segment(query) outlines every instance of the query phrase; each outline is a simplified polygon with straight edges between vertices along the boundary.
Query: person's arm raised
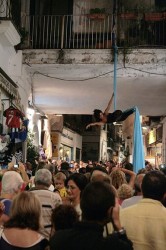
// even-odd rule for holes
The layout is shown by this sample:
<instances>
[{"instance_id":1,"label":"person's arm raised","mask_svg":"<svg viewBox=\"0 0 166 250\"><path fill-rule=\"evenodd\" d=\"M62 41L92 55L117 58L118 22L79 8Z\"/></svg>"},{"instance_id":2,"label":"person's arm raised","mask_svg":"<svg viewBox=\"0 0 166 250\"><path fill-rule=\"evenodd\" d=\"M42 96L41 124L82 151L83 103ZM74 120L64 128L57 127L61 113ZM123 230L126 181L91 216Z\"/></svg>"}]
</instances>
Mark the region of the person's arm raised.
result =
<instances>
[{"instance_id":1,"label":"person's arm raised","mask_svg":"<svg viewBox=\"0 0 166 250\"><path fill-rule=\"evenodd\" d=\"M130 180L128 184L133 188L134 188L134 184L136 176L136 173L135 172L124 168L120 168L120 170L124 172L126 174L130 175Z\"/></svg>"},{"instance_id":2,"label":"person's arm raised","mask_svg":"<svg viewBox=\"0 0 166 250\"><path fill-rule=\"evenodd\" d=\"M113 101L114 93L113 93L109 102L108 103L107 107L104 112L104 114L108 115L110 109Z\"/></svg>"}]
</instances>

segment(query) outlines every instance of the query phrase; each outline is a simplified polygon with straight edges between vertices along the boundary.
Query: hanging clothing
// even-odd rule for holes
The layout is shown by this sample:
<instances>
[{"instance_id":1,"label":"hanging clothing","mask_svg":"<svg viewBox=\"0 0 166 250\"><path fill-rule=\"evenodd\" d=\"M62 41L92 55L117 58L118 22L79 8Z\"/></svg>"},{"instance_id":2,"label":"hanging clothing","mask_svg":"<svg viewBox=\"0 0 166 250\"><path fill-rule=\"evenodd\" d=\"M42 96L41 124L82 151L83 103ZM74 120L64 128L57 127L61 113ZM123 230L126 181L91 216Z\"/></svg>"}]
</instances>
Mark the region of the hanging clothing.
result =
<instances>
[{"instance_id":1,"label":"hanging clothing","mask_svg":"<svg viewBox=\"0 0 166 250\"><path fill-rule=\"evenodd\" d=\"M22 151L18 150L20 151L15 152L15 155L14 155L16 159L16 162L23 162L23 155Z\"/></svg>"},{"instance_id":2,"label":"hanging clothing","mask_svg":"<svg viewBox=\"0 0 166 250\"><path fill-rule=\"evenodd\" d=\"M23 119L24 115L21 111L11 106L9 108L5 110L3 114L6 118L6 125L10 128L20 128L21 124L21 120Z\"/></svg>"}]
</instances>

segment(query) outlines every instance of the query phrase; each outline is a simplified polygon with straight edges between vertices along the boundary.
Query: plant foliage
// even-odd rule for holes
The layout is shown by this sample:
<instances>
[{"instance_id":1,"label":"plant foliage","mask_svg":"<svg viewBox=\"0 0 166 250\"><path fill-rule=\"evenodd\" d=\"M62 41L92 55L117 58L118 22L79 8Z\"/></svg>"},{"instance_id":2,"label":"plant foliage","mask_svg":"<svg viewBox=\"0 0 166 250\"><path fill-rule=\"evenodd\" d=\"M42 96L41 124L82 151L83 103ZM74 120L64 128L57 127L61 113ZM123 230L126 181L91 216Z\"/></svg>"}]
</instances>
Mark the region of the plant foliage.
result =
<instances>
[{"instance_id":1,"label":"plant foliage","mask_svg":"<svg viewBox=\"0 0 166 250\"><path fill-rule=\"evenodd\" d=\"M39 155L37 148L34 144L34 133L29 131L28 130L27 143L27 161L31 163L33 168L35 168L36 167L35 158L37 158Z\"/></svg>"}]
</instances>

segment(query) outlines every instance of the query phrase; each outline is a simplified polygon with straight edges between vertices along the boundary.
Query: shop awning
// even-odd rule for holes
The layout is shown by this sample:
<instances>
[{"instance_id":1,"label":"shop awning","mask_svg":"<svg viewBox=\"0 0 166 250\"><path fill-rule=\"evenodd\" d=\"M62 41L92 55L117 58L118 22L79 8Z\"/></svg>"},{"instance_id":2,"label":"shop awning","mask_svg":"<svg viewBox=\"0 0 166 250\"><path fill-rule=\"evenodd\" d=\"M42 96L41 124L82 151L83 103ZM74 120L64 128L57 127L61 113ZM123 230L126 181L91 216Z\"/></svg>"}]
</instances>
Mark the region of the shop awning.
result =
<instances>
[{"instance_id":1,"label":"shop awning","mask_svg":"<svg viewBox=\"0 0 166 250\"><path fill-rule=\"evenodd\" d=\"M19 97L18 88L18 87L14 82L2 69L1 67L0 69L0 87L4 89L9 95L15 98L18 98Z\"/></svg>"}]
</instances>

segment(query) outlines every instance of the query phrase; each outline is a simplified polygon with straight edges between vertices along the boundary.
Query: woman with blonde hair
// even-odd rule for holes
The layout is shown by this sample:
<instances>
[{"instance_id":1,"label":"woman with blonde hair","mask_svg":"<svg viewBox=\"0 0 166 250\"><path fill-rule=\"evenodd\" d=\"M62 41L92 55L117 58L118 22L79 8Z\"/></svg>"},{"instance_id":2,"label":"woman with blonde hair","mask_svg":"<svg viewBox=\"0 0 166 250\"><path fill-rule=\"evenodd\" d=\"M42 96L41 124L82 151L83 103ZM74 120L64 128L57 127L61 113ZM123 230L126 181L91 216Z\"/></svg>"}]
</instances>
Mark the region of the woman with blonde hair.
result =
<instances>
[{"instance_id":1,"label":"woman with blonde hair","mask_svg":"<svg viewBox=\"0 0 166 250\"><path fill-rule=\"evenodd\" d=\"M120 168L116 167L111 173L110 176L111 177L112 185L117 189L123 184L127 184L126 175L126 174L130 175L130 180L128 184L130 186L133 188L134 188L134 183L136 176L135 172L128 170L124 168Z\"/></svg>"},{"instance_id":2,"label":"woman with blonde hair","mask_svg":"<svg viewBox=\"0 0 166 250\"><path fill-rule=\"evenodd\" d=\"M125 184L123 184L119 187L117 191L118 196L118 200L120 206L124 200L132 197L134 193L134 191L130 185L123 183Z\"/></svg>"},{"instance_id":3,"label":"woman with blonde hair","mask_svg":"<svg viewBox=\"0 0 166 250\"><path fill-rule=\"evenodd\" d=\"M34 193L25 191L18 194L13 200L10 212L10 218L4 225L3 230L1 234L0 245L0 249L11 250L19 249L30 250L46 250L48 246L48 242L39 232L40 228L41 210L41 205L39 200Z\"/></svg>"}]
</instances>

